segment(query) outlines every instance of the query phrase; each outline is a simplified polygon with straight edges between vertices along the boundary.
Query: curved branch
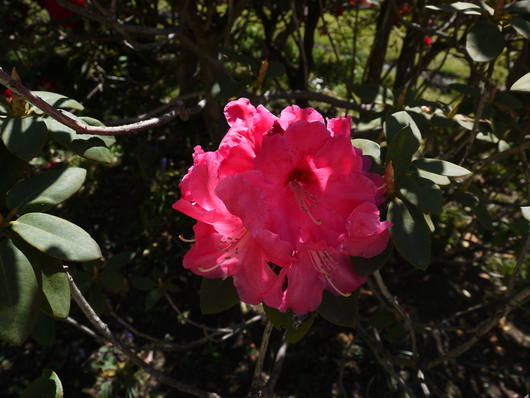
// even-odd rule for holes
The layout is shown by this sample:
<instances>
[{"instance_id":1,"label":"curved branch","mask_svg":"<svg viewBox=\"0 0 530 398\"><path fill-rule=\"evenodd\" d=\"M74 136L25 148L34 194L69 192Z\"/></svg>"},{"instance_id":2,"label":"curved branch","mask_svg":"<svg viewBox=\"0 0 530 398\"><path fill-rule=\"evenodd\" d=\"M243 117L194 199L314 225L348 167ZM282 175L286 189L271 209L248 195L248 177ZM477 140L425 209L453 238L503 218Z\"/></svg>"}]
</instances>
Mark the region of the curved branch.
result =
<instances>
[{"instance_id":1,"label":"curved branch","mask_svg":"<svg viewBox=\"0 0 530 398\"><path fill-rule=\"evenodd\" d=\"M220 398L218 394L200 390L178 381L167 375L157 370L145 362L125 345L118 337L113 334L105 323L99 318L82 294L73 280L72 276L67 272L72 297L76 302L82 311L97 331L116 347L133 362L146 372L162 383L198 397L205 398Z\"/></svg>"},{"instance_id":2,"label":"curved branch","mask_svg":"<svg viewBox=\"0 0 530 398\"><path fill-rule=\"evenodd\" d=\"M0 67L0 84L4 85L12 90L23 99L32 104L57 121L71 128L79 134L108 135L121 135L149 129L165 124L179 116L186 121L189 115L182 101L177 101L175 106L163 115L135 123L120 126L108 127L90 126L73 119L68 116L61 111L54 108L10 76Z\"/></svg>"}]
</instances>

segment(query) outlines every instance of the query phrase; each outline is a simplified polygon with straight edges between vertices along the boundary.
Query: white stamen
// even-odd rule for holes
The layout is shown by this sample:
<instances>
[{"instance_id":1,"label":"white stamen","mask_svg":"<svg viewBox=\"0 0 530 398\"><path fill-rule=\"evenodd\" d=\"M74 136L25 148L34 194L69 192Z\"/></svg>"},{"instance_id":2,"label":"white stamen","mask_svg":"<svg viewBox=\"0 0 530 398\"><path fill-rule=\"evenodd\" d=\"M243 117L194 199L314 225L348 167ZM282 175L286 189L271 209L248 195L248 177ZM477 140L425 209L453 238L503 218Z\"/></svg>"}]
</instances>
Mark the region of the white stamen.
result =
<instances>
[{"instance_id":1,"label":"white stamen","mask_svg":"<svg viewBox=\"0 0 530 398\"><path fill-rule=\"evenodd\" d=\"M310 250L309 253L313 264L316 270L320 273L324 275L330 284L337 293L344 297L347 297L351 295L351 293L344 293L337 288L332 281L332 277L334 273L338 272L340 270L335 266L339 263L333 259L327 252Z\"/></svg>"},{"instance_id":2,"label":"white stamen","mask_svg":"<svg viewBox=\"0 0 530 398\"><path fill-rule=\"evenodd\" d=\"M227 253L227 255L223 257L221 261L217 262L213 267L206 269L199 267L199 271L206 273L218 268L226 261L238 256L240 252L242 252L246 243L250 237L250 231L245 230L242 236L238 238L226 237L226 240L220 240L221 247L218 248L219 251L223 251Z\"/></svg>"}]
</instances>

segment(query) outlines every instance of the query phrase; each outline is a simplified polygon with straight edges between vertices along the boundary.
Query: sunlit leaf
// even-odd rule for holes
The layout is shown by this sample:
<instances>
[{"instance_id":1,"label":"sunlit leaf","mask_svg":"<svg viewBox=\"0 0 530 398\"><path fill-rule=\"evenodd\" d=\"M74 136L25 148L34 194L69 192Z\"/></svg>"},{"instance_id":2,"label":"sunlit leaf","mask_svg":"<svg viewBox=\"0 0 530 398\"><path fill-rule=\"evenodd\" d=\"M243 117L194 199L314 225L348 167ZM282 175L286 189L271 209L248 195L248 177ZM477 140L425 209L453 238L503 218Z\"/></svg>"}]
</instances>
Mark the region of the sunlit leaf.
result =
<instances>
[{"instance_id":1,"label":"sunlit leaf","mask_svg":"<svg viewBox=\"0 0 530 398\"><path fill-rule=\"evenodd\" d=\"M352 139L351 141L353 146L362 150L364 156L370 156L374 158L380 158L381 154L380 147L377 143L371 140L365 139Z\"/></svg>"},{"instance_id":2,"label":"sunlit leaf","mask_svg":"<svg viewBox=\"0 0 530 398\"><path fill-rule=\"evenodd\" d=\"M511 87L510 89L511 91L522 92L530 92L530 73L527 73L516 81Z\"/></svg>"},{"instance_id":3,"label":"sunlit leaf","mask_svg":"<svg viewBox=\"0 0 530 398\"><path fill-rule=\"evenodd\" d=\"M48 369L44 369L41 376L27 386L20 397L21 398L63 398L63 388L61 382L55 372Z\"/></svg>"},{"instance_id":4,"label":"sunlit leaf","mask_svg":"<svg viewBox=\"0 0 530 398\"><path fill-rule=\"evenodd\" d=\"M0 124L0 132L2 136L2 140L8 150L13 154L23 160L28 161L39 155L48 139L48 131L45 123L38 117L33 115L24 117L6 117Z\"/></svg>"},{"instance_id":5,"label":"sunlit leaf","mask_svg":"<svg viewBox=\"0 0 530 398\"><path fill-rule=\"evenodd\" d=\"M441 5L440 6L432 5L427 5L426 8L440 11L451 12L473 11L479 11L481 7L473 3L461 2L453 2L453 3Z\"/></svg>"},{"instance_id":6,"label":"sunlit leaf","mask_svg":"<svg viewBox=\"0 0 530 398\"><path fill-rule=\"evenodd\" d=\"M56 258L73 261L87 261L97 259L102 257L101 251L97 243L92 239L88 233L78 226L58 217L43 213L28 213L13 222L11 228L15 232L24 240L34 247L43 252Z\"/></svg>"},{"instance_id":7,"label":"sunlit leaf","mask_svg":"<svg viewBox=\"0 0 530 398\"><path fill-rule=\"evenodd\" d=\"M509 21L515 30L526 39L530 41L530 22L527 21L521 18L510 18Z\"/></svg>"},{"instance_id":8,"label":"sunlit leaf","mask_svg":"<svg viewBox=\"0 0 530 398\"><path fill-rule=\"evenodd\" d=\"M418 141L421 141L422 137L421 133L414 120L406 111L399 111L393 113L388 116L385 121L383 126L387 143L391 143L396 134L404 128L408 126Z\"/></svg>"},{"instance_id":9,"label":"sunlit leaf","mask_svg":"<svg viewBox=\"0 0 530 398\"><path fill-rule=\"evenodd\" d=\"M57 319L66 319L69 314L71 300L70 299L70 289L67 275L62 263L59 259L50 256L38 251L34 251L40 264L42 279L42 290L44 294L44 300L41 308L44 313Z\"/></svg>"},{"instance_id":10,"label":"sunlit leaf","mask_svg":"<svg viewBox=\"0 0 530 398\"><path fill-rule=\"evenodd\" d=\"M36 95L53 107L55 108L70 109L80 110L84 110L84 107L80 103L73 99L69 99L69 98L63 95L51 92L41 91L32 91L32 93ZM43 111L37 110L37 113Z\"/></svg>"},{"instance_id":11,"label":"sunlit leaf","mask_svg":"<svg viewBox=\"0 0 530 398\"><path fill-rule=\"evenodd\" d=\"M506 7L505 10L507 13L514 14L526 14L530 13L530 1L516 1Z\"/></svg>"},{"instance_id":12,"label":"sunlit leaf","mask_svg":"<svg viewBox=\"0 0 530 398\"><path fill-rule=\"evenodd\" d=\"M525 207L521 207L522 214L524 218L528 221L530 221L530 206L523 206Z\"/></svg>"},{"instance_id":13,"label":"sunlit leaf","mask_svg":"<svg viewBox=\"0 0 530 398\"><path fill-rule=\"evenodd\" d=\"M200 290L200 306L203 314L211 314L220 312L228 309L240 302L240 299L235 288L231 277L227 278L210 279L203 277Z\"/></svg>"},{"instance_id":14,"label":"sunlit leaf","mask_svg":"<svg viewBox=\"0 0 530 398\"><path fill-rule=\"evenodd\" d=\"M20 182L7 194L6 203L9 209L17 209L17 213L22 214L30 212L43 212L61 203L79 190L85 180L86 170L81 168L67 168L69 169L54 170L35 175Z\"/></svg>"},{"instance_id":15,"label":"sunlit leaf","mask_svg":"<svg viewBox=\"0 0 530 398\"><path fill-rule=\"evenodd\" d=\"M433 173L451 177L458 177L468 175L472 173L469 170L450 162L438 159L422 158L424 159L417 159L412 162L412 166L416 167L423 170Z\"/></svg>"}]
</instances>

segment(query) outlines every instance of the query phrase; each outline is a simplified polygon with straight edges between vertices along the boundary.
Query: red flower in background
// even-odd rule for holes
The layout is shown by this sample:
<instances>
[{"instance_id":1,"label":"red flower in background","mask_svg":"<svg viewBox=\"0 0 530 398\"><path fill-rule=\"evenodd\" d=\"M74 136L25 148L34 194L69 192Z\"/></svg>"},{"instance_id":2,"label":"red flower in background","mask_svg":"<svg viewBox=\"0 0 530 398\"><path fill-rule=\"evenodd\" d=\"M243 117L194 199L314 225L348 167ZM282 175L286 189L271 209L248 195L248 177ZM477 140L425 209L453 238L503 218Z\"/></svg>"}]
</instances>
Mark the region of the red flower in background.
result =
<instances>
[{"instance_id":1,"label":"red flower in background","mask_svg":"<svg viewBox=\"0 0 530 398\"><path fill-rule=\"evenodd\" d=\"M69 10L61 6L54 0L45 0L38 3L45 7L48 12L53 20L60 20L76 15L76 14ZM79 7L86 8L85 0L68 0L68 2ZM67 26L71 27L75 25L78 21L71 21L73 22L62 23L61 26Z\"/></svg>"},{"instance_id":2,"label":"red flower in background","mask_svg":"<svg viewBox=\"0 0 530 398\"><path fill-rule=\"evenodd\" d=\"M3 96L9 102L13 101L12 100L12 97L13 93L11 89L6 89L2 92L1 96Z\"/></svg>"},{"instance_id":3,"label":"red flower in background","mask_svg":"<svg viewBox=\"0 0 530 398\"><path fill-rule=\"evenodd\" d=\"M430 37L426 37L423 39L424 45L428 45L427 46L432 44L433 42L432 38Z\"/></svg>"}]
</instances>

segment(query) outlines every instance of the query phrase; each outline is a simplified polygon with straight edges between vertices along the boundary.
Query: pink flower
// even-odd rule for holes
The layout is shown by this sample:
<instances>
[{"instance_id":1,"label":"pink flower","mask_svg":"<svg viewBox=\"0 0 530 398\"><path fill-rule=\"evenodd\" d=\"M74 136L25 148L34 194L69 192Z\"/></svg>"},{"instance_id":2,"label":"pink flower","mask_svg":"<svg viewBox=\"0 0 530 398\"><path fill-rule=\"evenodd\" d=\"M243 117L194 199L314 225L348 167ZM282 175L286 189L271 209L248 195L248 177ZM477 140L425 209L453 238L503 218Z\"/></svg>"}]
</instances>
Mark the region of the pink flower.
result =
<instances>
[{"instance_id":1,"label":"pink flower","mask_svg":"<svg viewBox=\"0 0 530 398\"><path fill-rule=\"evenodd\" d=\"M232 276L240 298L247 303L256 304L263 302L282 311L289 309L300 315L316 310L321 303L323 289L346 297L367 279L357 276L350 263L349 255L369 257L379 254L387 246L389 221L380 222L378 206L384 201L383 177L369 172L370 160L350 143L350 117L325 120L316 110L290 106L282 111L279 119L262 107L254 108L246 98L229 103L224 109L230 129L215 152L205 152L199 147L195 147L194 163L180 185L183 197L172 207L199 221L195 226L195 243L184 259L184 266L202 276L213 278Z\"/></svg>"}]
</instances>

